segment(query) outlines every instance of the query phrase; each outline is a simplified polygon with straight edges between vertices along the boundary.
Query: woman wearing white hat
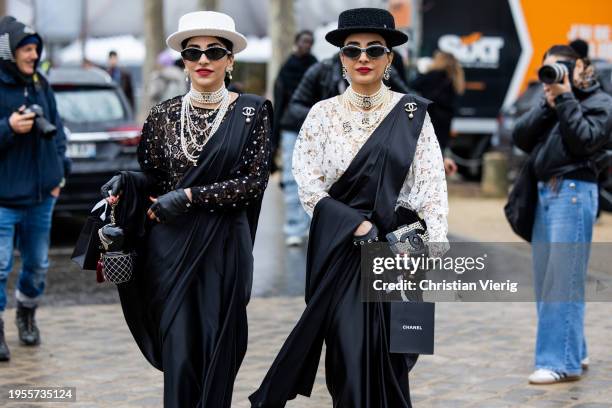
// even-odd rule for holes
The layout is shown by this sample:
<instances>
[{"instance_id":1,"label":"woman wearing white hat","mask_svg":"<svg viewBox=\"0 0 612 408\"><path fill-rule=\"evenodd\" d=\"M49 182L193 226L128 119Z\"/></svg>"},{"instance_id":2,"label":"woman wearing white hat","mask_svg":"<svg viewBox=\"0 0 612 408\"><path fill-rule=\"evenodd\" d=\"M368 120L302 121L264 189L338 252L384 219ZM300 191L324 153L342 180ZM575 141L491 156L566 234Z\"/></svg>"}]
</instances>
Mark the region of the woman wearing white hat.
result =
<instances>
[{"instance_id":1,"label":"woman wearing white hat","mask_svg":"<svg viewBox=\"0 0 612 408\"><path fill-rule=\"evenodd\" d=\"M119 288L125 318L138 345L150 363L164 372L164 407L230 407L234 380L247 348L247 326L246 307L250 294L253 264L252 249L263 193L269 179L271 103L258 96L228 92L225 82L231 77L235 54L246 48L246 39L236 31L232 17L217 12L195 12L184 15L179 22L179 30L167 39L167 45L181 53L192 88L185 96L172 98L154 107L144 125L138 152L142 172L121 172L102 188L109 201L138 208L144 197L154 196L141 211L149 216L137 249L139 262L135 279Z\"/></svg>"}]
</instances>

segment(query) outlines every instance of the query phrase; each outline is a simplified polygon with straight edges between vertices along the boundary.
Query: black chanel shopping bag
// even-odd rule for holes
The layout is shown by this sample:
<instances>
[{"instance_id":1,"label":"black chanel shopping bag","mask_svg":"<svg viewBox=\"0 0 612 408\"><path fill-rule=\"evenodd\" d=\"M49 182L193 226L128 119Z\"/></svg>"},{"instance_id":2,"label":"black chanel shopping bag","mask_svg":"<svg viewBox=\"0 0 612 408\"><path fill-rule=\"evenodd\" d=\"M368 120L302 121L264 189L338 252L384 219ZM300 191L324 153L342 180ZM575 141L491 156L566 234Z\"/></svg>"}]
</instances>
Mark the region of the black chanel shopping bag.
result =
<instances>
[{"instance_id":1,"label":"black chanel shopping bag","mask_svg":"<svg viewBox=\"0 0 612 408\"><path fill-rule=\"evenodd\" d=\"M398 301L391 303L390 316L390 353L434 354L434 334L435 312L435 303L425 302Z\"/></svg>"}]
</instances>

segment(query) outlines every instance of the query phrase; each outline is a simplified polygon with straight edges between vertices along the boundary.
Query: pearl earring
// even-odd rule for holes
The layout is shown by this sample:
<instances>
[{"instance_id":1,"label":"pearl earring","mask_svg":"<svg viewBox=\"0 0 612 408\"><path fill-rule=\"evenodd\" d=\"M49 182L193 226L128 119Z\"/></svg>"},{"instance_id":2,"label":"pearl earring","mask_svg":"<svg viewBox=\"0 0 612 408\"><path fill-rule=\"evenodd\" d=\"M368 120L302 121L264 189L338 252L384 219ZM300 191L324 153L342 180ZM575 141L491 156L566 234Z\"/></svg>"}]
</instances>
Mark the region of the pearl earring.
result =
<instances>
[{"instance_id":1,"label":"pearl earring","mask_svg":"<svg viewBox=\"0 0 612 408\"><path fill-rule=\"evenodd\" d=\"M188 70L185 69L184 71L185 75L185 81L188 82L189 82L189 75Z\"/></svg>"},{"instance_id":2,"label":"pearl earring","mask_svg":"<svg viewBox=\"0 0 612 408\"><path fill-rule=\"evenodd\" d=\"M226 69L228 70L226 71L229 79L231 81L233 79L232 72L234 70L230 69Z\"/></svg>"}]
</instances>

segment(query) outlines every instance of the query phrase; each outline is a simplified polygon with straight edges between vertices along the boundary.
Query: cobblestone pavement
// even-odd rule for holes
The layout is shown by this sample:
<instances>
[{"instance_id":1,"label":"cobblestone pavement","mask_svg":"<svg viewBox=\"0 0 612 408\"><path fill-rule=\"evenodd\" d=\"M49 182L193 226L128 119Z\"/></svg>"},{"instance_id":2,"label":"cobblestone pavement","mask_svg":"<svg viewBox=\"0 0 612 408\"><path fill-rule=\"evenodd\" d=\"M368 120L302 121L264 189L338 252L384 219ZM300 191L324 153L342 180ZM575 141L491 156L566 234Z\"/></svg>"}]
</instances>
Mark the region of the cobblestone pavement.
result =
<instances>
[{"instance_id":1,"label":"cobblestone pavement","mask_svg":"<svg viewBox=\"0 0 612 408\"><path fill-rule=\"evenodd\" d=\"M586 408L611 407L612 387L612 339L609 335L612 330L612 304L590 304L587 313L587 332L591 354L591 366L581 381L550 386L529 386L526 380L531 368L535 321L535 311L532 304L437 303L436 355L422 356L411 375L412 396L415 407L563 407ZM13 359L8 363L0 363L0 401L7 402L8 389L17 387L72 386L77 388L77 402L60 406L95 407L161 407L162 374L148 365L133 342L118 305L94 305L42 308L38 314L44 343L38 348L25 348L17 344L15 326L7 323L7 336ZM303 300L297 297L253 299L249 307L250 335L247 356L238 376L235 388L234 407L248 407L247 396L256 389L280 346L303 308ZM288 408L331 407L321 365L311 399L301 398L289 403ZM50 403L20 404L10 403L5 406L36 407L58 406ZM7 319L12 318L12 311L8 310Z\"/></svg>"},{"instance_id":2,"label":"cobblestone pavement","mask_svg":"<svg viewBox=\"0 0 612 408\"><path fill-rule=\"evenodd\" d=\"M17 344L13 308L5 312L7 339L12 352L12 361L0 364L0 406L19 407L160 407L163 385L161 373L149 366L138 350L126 326L112 286L93 284L93 273L81 272L77 279L67 260L68 248L57 248L53 257L54 270L50 271L48 297L37 314L44 341L39 348L24 348ZM526 379L532 369L535 328L535 309L532 303L438 303L436 316L436 355L421 357L410 377L413 404L416 408L427 407L562 407L585 408L612 407L612 303L588 303L587 308L586 329L592 365L581 381L550 386L529 386ZM303 249L286 251L282 243L278 209L270 201L281 202L278 190L272 183L267 192L255 253L256 265L253 299L249 307L249 349L235 385L234 407L248 407L247 396L257 388L281 345L303 309ZM451 194L449 226L453 233L479 241L502 242L512 241L512 235L502 217L503 200L483 200L472 194ZM7 400L9 388L71 385L77 388L77 403L12 403ZM289 408L331 407L321 364L311 399L301 398L287 404ZM604 241L612 241L612 216L605 215L594 233Z\"/></svg>"}]
</instances>

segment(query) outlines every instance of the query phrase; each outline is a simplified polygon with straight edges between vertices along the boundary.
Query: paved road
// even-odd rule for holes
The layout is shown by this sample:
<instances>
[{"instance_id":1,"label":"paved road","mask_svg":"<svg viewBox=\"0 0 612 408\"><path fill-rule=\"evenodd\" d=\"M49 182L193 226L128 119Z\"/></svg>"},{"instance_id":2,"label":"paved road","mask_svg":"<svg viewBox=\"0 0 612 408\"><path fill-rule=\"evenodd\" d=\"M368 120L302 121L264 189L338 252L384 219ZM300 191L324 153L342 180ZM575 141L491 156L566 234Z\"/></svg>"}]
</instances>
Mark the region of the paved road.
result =
<instances>
[{"instance_id":1,"label":"paved road","mask_svg":"<svg viewBox=\"0 0 612 408\"><path fill-rule=\"evenodd\" d=\"M487 408L506 407L553 407L596 408L611 407L612 385L612 338L611 304L591 304L587 314L587 332L591 353L592 367L580 382L541 387L527 385L526 376L530 373L535 323L535 311L531 304L525 303L438 303L437 308L436 355L421 357L410 377L414 407L459 407ZM13 354L12 362L0 364L0 401L6 402L7 389L28 386L77 386L77 403L60 405L64 407L160 407L163 383L161 373L149 366L136 348L123 321L119 305L48 307L40 310L43 344L37 350L17 346L15 327L9 323L7 333ZM247 396L256 389L293 324L303 309L303 301L297 297L254 298L249 307L250 332L247 356L237 379L233 407L248 407ZM311 399L300 398L289 404L288 408L319 408L331 406L321 364ZM39 407L55 406L50 404L11 405L6 406Z\"/></svg>"},{"instance_id":2,"label":"paved road","mask_svg":"<svg viewBox=\"0 0 612 408\"><path fill-rule=\"evenodd\" d=\"M445 303L437 303L436 355L422 357L410 377L414 407L563 407L586 408L612 407L612 319L612 303L590 303L587 308L587 333L593 366L580 382L541 387L527 385L526 376L530 374L535 333L535 309L531 303ZM6 402L6 390L20 386L77 386L77 403L57 406L100 407L161 407L162 375L147 364L133 342L123 321L114 286L95 284L94 273L79 271L67 258L70 236L79 230L67 223L56 230L46 305L38 312L44 342L38 350L17 346L15 328L11 321L14 310L6 310L7 336L13 355L11 363L0 364L0 402ZM281 237L279 191L273 184L267 193L255 251L256 267L252 301L249 307L250 336L248 353L237 380L233 407L249 407L246 398L259 384L276 353L303 309L304 249L285 250ZM301 398L287 405L295 408L330 407L323 371L320 366L312 398ZM508 269L529 268L529 253L509 253L503 263ZM49 404L12 404L19 407L54 406Z\"/></svg>"}]
</instances>

